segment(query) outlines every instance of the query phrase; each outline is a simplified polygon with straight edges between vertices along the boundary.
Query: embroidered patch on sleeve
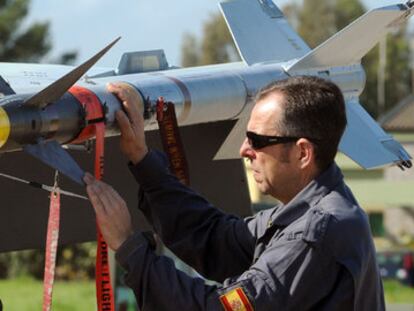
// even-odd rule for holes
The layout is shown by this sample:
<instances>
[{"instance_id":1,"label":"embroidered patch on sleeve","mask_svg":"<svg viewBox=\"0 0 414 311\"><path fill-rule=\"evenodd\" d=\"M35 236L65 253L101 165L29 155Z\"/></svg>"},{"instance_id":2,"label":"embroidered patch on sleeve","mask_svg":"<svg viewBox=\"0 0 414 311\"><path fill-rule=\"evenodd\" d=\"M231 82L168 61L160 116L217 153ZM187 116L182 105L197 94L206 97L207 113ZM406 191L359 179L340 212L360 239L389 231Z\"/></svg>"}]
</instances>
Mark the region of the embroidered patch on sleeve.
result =
<instances>
[{"instance_id":1,"label":"embroidered patch on sleeve","mask_svg":"<svg viewBox=\"0 0 414 311\"><path fill-rule=\"evenodd\" d=\"M254 310L251 304L246 295L241 287L239 287L232 290L221 296L220 295L220 300L223 306L226 311L254 311Z\"/></svg>"}]
</instances>

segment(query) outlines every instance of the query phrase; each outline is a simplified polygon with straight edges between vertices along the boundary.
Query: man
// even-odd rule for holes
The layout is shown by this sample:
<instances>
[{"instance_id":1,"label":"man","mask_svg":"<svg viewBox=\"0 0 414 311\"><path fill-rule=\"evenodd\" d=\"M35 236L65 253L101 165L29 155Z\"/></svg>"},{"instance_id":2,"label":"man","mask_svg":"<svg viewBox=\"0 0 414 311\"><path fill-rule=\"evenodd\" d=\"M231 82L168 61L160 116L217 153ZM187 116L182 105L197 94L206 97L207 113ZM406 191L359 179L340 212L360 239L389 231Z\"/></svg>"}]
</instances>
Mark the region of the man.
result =
<instances>
[{"instance_id":1,"label":"man","mask_svg":"<svg viewBox=\"0 0 414 311\"><path fill-rule=\"evenodd\" d=\"M168 170L166 159L162 154L148 150L145 144L142 115L138 109L139 97L132 88L118 85L108 88L122 100L128 116L120 110L116 116L121 130L121 149L131 162L131 170L140 186L140 208L164 242L174 253L208 279L221 283L219 287L207 285L202 279L192 278L176 270L172 261L154 254L153 245L140 232L132 233L131 219L125 203L111 187L86 175L87 189L103 233L110 247L115 250L117 261L127 270L126 283L134 290L139 306L146 310L384 310L382 285L375 260L375 253L367 218L344 183L340 169L333 163L340 139L346 125L344 100L340 90L332 83L315 77L296 77L270 84L259 93L248 124L246 138L241 147L240 154L250 160L254 177L260 190L280 200L281 204L247 219L242 219L226 214L210 205L205 199L180 183Z\"/></svg>"}]
</instances>

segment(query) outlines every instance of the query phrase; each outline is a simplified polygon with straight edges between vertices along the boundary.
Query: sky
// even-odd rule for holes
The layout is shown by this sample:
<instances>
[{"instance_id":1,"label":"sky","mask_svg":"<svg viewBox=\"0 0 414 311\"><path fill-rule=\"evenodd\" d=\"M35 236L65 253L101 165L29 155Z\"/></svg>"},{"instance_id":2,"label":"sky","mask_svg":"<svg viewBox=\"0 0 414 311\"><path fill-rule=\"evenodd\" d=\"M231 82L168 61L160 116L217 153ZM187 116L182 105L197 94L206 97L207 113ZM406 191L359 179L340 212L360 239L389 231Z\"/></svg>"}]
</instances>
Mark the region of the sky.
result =
<instances>
[{"instance_id":1,"label":"sky","mask_svg":"<svg viewBox=\"0 0 414 311\"><path fill-rule=\"evenodd\" d=\"M164 49L169 65L180 65L180 48L183 34L187 32L200 36L202 32L202 24L212 14L218 12L218 0L180 0L176 1L166 0L70 0L31 0L30 12L26 24L36 21L49 21L52 44L53 48L48 57L53 58L66 51L78 51L77 63L81 63L93 55L118 36L123 38L98 62L98 66L117 67L119 60L124 52L158 49ZM369 8L398 3L398 0L363 0L364 5ZM302 0L273 0L280 7L288 3Z\"/></svg>"}]
</instances>

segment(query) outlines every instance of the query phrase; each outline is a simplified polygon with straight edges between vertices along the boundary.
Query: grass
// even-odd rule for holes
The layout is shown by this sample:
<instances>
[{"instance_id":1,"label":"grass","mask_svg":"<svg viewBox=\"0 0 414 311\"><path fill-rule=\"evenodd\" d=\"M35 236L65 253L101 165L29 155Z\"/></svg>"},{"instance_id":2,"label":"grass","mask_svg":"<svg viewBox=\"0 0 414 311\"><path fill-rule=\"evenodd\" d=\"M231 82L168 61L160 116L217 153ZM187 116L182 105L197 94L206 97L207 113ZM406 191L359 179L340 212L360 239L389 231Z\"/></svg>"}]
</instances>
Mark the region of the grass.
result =
<instances>
[{"instance_id":1,"label":"grass","mask_svg":"<svg viewBox=\"0 0 414 311\"><path fill-rule=\"evenodd\" d=\"M6 280L0 280L0 297L3 302L4 310L9 311L29 311L42 309L42 282L28 277ZM53 311L73 311L96 310L95 291L95 285L94 281L76 282L70 282L56 281L53 296ZM385 296L387 304L401 303L408 304L414 304L414 288L410 288L402 285L396 281L384 281Z\"/></svg>"},{"instance_id":2,"label":"grass","mask_svg":"<svg viewBox=\"0 0 414 311\"><path fill-rule=\"evenodd\" d=\"M384 285L385 297L387 303L390 304L399 303L403 303L414 304L414 288L401 285L399 282L395 281L384 281Z\"/></svg>"},{"instance_id":3,"label":"grass","mask_svg":"<svg viewBox=\"0 0 414 311\"><path fill-rule=\"evenodd\" d=\"M43 285L42 281L35 280L31 278L26 277L8 280L0 280L0 298L3 303L3 309L6 311L21 311L42 310ZM96 310L95 285L94 281L76 282L70 282L56 281L54 288L52 309L58 311L73 311Z\"/></svg>"}]
</instances>

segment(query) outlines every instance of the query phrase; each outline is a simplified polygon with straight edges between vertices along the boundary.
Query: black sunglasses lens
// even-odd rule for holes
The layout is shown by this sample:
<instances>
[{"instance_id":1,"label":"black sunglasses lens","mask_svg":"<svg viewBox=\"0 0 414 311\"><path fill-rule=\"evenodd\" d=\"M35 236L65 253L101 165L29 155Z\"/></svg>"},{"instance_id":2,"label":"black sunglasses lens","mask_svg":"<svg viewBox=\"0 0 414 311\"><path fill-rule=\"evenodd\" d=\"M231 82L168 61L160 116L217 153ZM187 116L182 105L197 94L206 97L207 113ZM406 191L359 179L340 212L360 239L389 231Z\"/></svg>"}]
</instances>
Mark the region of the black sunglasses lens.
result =
<instances>
[{"instance_id":1,"label":"black sunglasses lens","mask_svg":"<svg viewBox=\"0 0 414 311\"><path fill-rule=\"evenodd\" d=\"M249 143L252 147L254 149L260 149L265 147L269 144L268 143L265 137L263 137L251 132L247 132L246 135L248 139Z\"/></svg>"},{"instance_id":2,"label":"black sunglasses lens","mask_svg":"<svg viewBox=\"0 0 414 311\"><path fill-rule=\"evenodd\" d=\"M246 136L250 145L253 149L259 149L272 145L289 143L297 141L299 139L298 137L280 136L272 136L260 135L253 132L246 132Z\"/></svg>"}]
</instances>

